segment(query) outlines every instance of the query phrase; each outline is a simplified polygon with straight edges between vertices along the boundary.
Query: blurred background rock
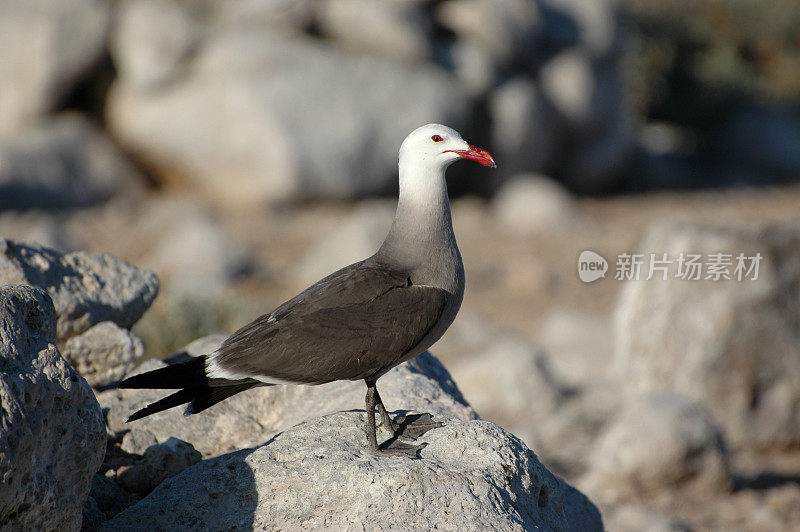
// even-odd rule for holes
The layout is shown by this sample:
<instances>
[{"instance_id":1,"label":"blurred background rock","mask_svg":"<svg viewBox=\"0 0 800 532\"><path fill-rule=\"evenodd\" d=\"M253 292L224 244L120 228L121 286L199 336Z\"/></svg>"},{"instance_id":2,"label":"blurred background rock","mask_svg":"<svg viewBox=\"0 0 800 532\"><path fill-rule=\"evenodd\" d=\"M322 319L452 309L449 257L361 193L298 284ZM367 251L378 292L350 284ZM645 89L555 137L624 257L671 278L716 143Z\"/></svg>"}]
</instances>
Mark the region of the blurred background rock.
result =
<instances>
[{"instance_id":1,"label":"blurred background rock","mask_svg":"<svg viewBox=\"0 0 800 532\"><path fill-rule=\"evenodd\" d=\"M461 316L433 352L445 362L476 411L520 435L548 465L602 503L608 527L619 530L721 528L780 530L800 527L800 400L797 392L800 259L800 8L796 1L658 0L68 0L19 0L0 3L0 236L31 241L64 251L109 252L159 274L162 294L126 337L125 361L144 358L162 358L206 333L228 333L334 269L373 253L392 220L398 145L409 131L426 122L445 122L496 155L497 171L457 165L448 172L457 233L469 281ZM584 285L575 274L577 255L589 248L612 261L620 252L763 251L764 281L752 285L648 281L641 286L612 278ZM92 366L100 383L116 373ZM74 340L73 357L85 350Z\"/></svg>"}]
</instances>

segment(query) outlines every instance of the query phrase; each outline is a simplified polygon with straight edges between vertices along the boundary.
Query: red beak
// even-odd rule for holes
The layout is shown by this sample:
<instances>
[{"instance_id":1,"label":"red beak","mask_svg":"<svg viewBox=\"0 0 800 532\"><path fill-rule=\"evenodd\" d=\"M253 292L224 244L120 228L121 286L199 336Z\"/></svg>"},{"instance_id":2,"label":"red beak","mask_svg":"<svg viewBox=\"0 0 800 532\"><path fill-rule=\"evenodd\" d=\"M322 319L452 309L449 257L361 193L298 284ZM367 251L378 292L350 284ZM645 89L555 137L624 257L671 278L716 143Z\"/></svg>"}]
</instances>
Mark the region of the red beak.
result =
<instances>
[{"instance_id":1,"label":"red beak","mask_svg":"<svg viewBox=\"0 0 800 532\"><path fill-rule=\"evenodd\" d=\"M495 162L491 154L487 151L469 144L469 149L465 150L447 150L457 154L462 158L475 161L485 166L496 168Z\"/></svg>"}]
</instances>

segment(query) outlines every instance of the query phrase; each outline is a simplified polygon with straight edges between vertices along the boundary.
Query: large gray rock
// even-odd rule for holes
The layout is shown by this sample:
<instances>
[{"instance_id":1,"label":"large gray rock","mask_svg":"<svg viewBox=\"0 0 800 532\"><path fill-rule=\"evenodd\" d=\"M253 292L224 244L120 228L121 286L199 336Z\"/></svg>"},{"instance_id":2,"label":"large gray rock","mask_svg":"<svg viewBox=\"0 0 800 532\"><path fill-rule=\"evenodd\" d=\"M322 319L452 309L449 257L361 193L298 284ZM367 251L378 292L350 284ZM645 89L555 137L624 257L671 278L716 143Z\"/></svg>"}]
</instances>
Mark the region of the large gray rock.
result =
<instances>
[{"instance_id":1,"label":"large gray rock","mask_svg":"<svg viewBox=\"0 0 800 532\"><path fill-rule=\"evenodd\" d=\"M33 127L26 128L12 139L0 144L0 209L54 208L83 206L107 199L115 194L134 193L143 189L144 178L119 152L107 138L85 118L78 114L67 113L44 121Z\"/></svg>"},{"instance_id":2,"label":"large gray rock","mask_svg":"<svg viewBox=\"0 0 800 532\"><path fill-rule=\"evenodd\" d=\"M123 143L149 162L160 176L186 179L217 202L238 206L301 198L326 197L350 198L389 190L396 182L397 149L408 132L426 122L444 122L457 127L465 122L469 101L448 73L430 65L410 66L367 56L346 54L305 37L278 35L262 28L233 26L210 31L181 77L157 90L141 90L121 76L111 91L108 107L110 126Z\"/></svg>"},{"instance_id":3,"label":"large gray rock","mask_svg":"<svg viewBox=\"0 0 800 532\"><path fill-rule=\"evenodd\" d=\"M103 321L111 321L124 328L130 328L142 315L157 295L159 284L158 279L154 273L133 266L109 254L90 254L83 252L64 253L36 245L0 238L0 284L27 284L47 289L58 313L57 336L60 342L89 329L93 325Z\"/></svg>"},{"instance_id":4,"label":"large gray rock","mask_svg":"<svg viewBox=\"0 0 800 532\"><path fill-rule=\"evenodd\" d=\"M293 271L298 290L302 290L330 273L373 254L378 250L392 224L397 202L374 200L361 203L340 224L320 230L320 237Z\"/></svg>"},{"instance_id":5,"label":"large gray rock","mask_svg":"<svg viewBox=\"0 0 800 532\"><path fill-rule=\"evenodd\" d=\"M590 385L579 388L571 386L560 380L552 368L549 355L540 348L519 339L508 337L502 341L494 341L480 353L453 366L453 376L464 392L465 397L481 417L495 422L519 436L526 444L535 449L546 465L560 473L578 474L586 469L588 460L585 449L592 445L600 430L619 406L618 387L598 379Z\"/></svg>"},{"instance_id":6,"label":"large gray rock","mask_svg":"<svg viewBox=\"0 0 800 532\"><path fill-rule=\"evenodd\" d=\"M189 443L173 438L168 438L165 442L149 446L143 453L141 459L131 466L120 468L116 473L116 478L120 485L131 493L146 494L150 492L164 480L175 475L201 460L201 454Z\"/></svg>"},{"instance_id":7,"label":"large gray rock","mask_svg":"<svg viewBox=\"0 0 800 532\"><path fill-rule=\"evenodd\" d=\"M199 13L194 13L188 9L190 4L176 2L153 0L138 0L119 3L115 18L115 27L110 40L110 46L119 76L124 78L126 82L142 90L155 89L175 78L184 64L189 61L193 48L202 36Z\"/></svg>"},{"instance_id":8,"label":"large gray rock","mask_svg":"<svg viewBox=\"0 0 800 532\"><path fill-rule=\"evenodd\" d=\"M90 387L60 355L55 345L56 333L56 316L52 301L43 290L27 286L8 285L0 287L0 479L0 528L12 530L76 530L80 528L83 505L89 491L91 479L102 463L106 442L106 433L101 410Z\"/></svg>"},{"instance_id":9,"label":"large gray rock","mask_svg":"<svg viewBox=\"0 0 800 532\"><path fill-rule=\"evenodd\" d=\"M277 433L305 420L329 413L345 410L363 409L366 389L363 382L342 381L319 386L276 386L252 389L237 395L197 415L183 416L183 408L174 408L129 424L124 421L136 410L163 397L166 392L159 390L109 390L98 394L98 400L107 411L107 421L110 429L119 432L133 427L149 431L162 443L172 436L189 442L205 456L212 455L261 444ZM430 354L426 353L392 370L379 381L378 386L381 396L389 410L401 409L458 417L462 419L473 419L477 416L464 400L444 367ZM163 366L161 361L147 361L139 370L148 370ZM209 354L217 345L206 343L201 350ZM215 341L220 342L224 337L216 336Z\"/></svg>"},{"instance_id":10,"label":"large gray rock","mask_svg":"<svg viewBox=\"0 0 800 532\"><path fill-rule=\"evenodd\" d=\"M518 172L545 171L553 162L558 149L562 144L561 130L562 125L552 104L542 97L542 92L538 84L532 80L521 77L517 77L507 81L492 91L488 99L489 109L492 116L491 133L492 146L496 153L497 160L502 161L502 171L510 175Z\"/></svg>"},{"instance_id":11,"label":"large gray rock","mask_svg":"<svg viewBox=\"0 0 800 532\"><path fill-rule=\"evenodd\" d=\"M110 24L111 4L100 0L26 0L0 3L0 138L16 134L20 128L36 120L62 103L72 88L102 56Z\"/></svg>"},{"instance_id":12,"label":"large gray rock","mask_svg":"<svg viewBox=\"0 0 800 532\"><path fill-rule=\"evenodd\" d=\"M371 52L376 54L410 60L424 60L430 53L430 35L432 31L431 22L425 11L427 0L324 0L317 2L317 16L322 32L338 41L344 46L359 52Z\"/></svg>"},{"instance_id":13,"label":"large gray rock","mask_svg":"<svg viewBox=\"0 0 800 532\"><path fill-rule=\"evenodd\" d=\"M731 482L727 453L721 433L701 406L694 402L673 394L661 394L651 396L637 397L630 401L603 433L593 447L588 476L583 485L598 501L613 502L643 495L655 495L666 490L679 489L683 491L706 495L727 490Z\"/></svg>"},{"instance_id":14,"label":"large gray rock","mask_svg":"<svg viewBox=\"0 0 800 532\"><path fill-rule=\"evenodd\" d=\"M146 225L159 236L150 250L141 259L140 264L156 272L161 282L163 291L173 296L186 297L207 295L230 286L248 267L248 258L231 237L220 225L209 210L189 201L180 199L162 199L144 208L153 218Z\"/></svg>"},{"instance_id":15,"label":"large gray rock","mask_svg":"<svg viewBox=\"0 0 800 532\"><path fill-rule=\"evenodd\" d=\"M342 412L309 421L282 433L255 450L243 450L203 462L166 481L143 500L102 525L102 530L136 530L201 528L230 530L322 528L343 530L369 528L383 529L510 530L603 530L599 512L585 496L550 473L518 439L493 424L482 421L467 421L447 416L447 426L430 431L421 438L428 443L418 459L372 457L364 446L364 413Z\"/></svg>"},{"instance_id":16,"label":"large gray rock","mask_svg":"<svg viewBox=\"0 0 800 532\"><path fill-rule=\"evenodd\" d=\"M718 228L688 224L659 224L650 229L640 247L646 255L642 270L642 279L649 275L650 253L655 251L657 260L665 253L673 262L665 274L658 270L650 281L625 281L616 312L616 366L630 389L637 391L673 391L701 402L721 425L728 441L735 446L786 446L800 443L800 317L800 227L793 225L758 228ZM701 280L676 279L679 253L701 254ZM737 280L736 268L740 252L744 257L761 256L757 280L744 274ZM730 254L727 270L730 280L714 280L714 273L705 266L719 253ZM743 262L746 268L752 265L750 260Z\"/></svg>"},{"instance_id":17,"label":"large gray rock","mask_svg":"<svg viewBox=\"0 0 800 532\"><path fill-rule=\"evenodd\" d=\"M521 174L515 176L503 185L494 199L492 207L495 215L509 233L520 235L549 234L558 234L569 230L576 215L575 200L564 187L544 176L533 174Z\"/></svg>"},{"instance_id":18,"label":"large gray rock","mask_svg":"<svg viewBox=\"0 0 800 532\"><path fill-rule=\"evenodd\" d=\"M105 321L92 326L86 331L76 336L69 338L64 345L62 355L87 381L92 387L99 387L116 382L135 367L144 354L144 348L141 340L130 332L109 321Z\"/></svg>"},{"instance_id":19,"label":"large gray rock","mask_svg":"<svg viewBox=\"0 0 800 532\"><path fill-rule=\"evenodd\" d=\"M496 61L504 64L509 63L517 56L533 49L542 28L542 21L537 2L524 0L449 0L438 5L436 9L436 15L441 24L451 30L462 40L473 42L490 53Z\"/></svg>"}]
</instances>

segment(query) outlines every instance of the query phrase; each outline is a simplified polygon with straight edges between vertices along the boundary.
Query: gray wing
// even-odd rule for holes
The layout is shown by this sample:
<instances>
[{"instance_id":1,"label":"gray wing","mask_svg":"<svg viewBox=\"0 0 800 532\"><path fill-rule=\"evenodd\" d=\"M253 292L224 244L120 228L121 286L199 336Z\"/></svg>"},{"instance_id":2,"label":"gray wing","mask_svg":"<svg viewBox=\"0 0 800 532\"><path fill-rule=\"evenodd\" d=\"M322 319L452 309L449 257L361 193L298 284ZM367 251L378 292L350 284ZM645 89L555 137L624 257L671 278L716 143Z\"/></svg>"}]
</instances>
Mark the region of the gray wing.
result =
<instances>
[{"instance_id":1,"label":"gray wing","mask_svg":"<svg viewBox=\"0 0 800 532\"><path fill-rule=\"evenodd\" d=\"M406 274L368 260L338 271L317 283L296 297L239 330L223 343L217 353L216 362L219 367L237 374L268 377L291 382L315 384L344 379L361 379L378 373L394 365L423 339L439 319L445 306L445 291L434 287L413 285Z\"/></svg>"}]
</instances>

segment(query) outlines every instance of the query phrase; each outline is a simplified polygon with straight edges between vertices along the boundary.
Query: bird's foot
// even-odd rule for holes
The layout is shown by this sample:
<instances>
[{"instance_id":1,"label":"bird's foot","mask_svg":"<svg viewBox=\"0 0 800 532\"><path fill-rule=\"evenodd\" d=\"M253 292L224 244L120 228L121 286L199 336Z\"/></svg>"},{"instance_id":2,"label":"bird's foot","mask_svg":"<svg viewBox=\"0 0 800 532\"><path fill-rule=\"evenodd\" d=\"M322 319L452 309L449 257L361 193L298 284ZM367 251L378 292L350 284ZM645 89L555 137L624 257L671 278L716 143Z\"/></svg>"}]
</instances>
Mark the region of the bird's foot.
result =
<instances>
[{"instance_id":1,"label":"bird's foot","mask_svg":"<svg viewBox=\"0 0 800 532\"><path fill-rule=\"evenodd\" d=\"M395 437L399 439L412 441L415 440L430 430L444 426L444 423L433 420L433 415L425 413L423 414L410 414L397 418L394 422L396 426L395 433Z\"/></svg>"},{"instance_id":2,"label":"bird's foot","mask_svg":"<svg viewBox=\"0 0 800 532\"><path fill-rule=\"evenodd\" d=\"M377 449L373 449L374 453L380 456L404 456L414 459L419 458L418 453L428 445L425 442L414 445L401 441L397 438L391 438L378 446Z\"/></svg>"}]
</instances>

